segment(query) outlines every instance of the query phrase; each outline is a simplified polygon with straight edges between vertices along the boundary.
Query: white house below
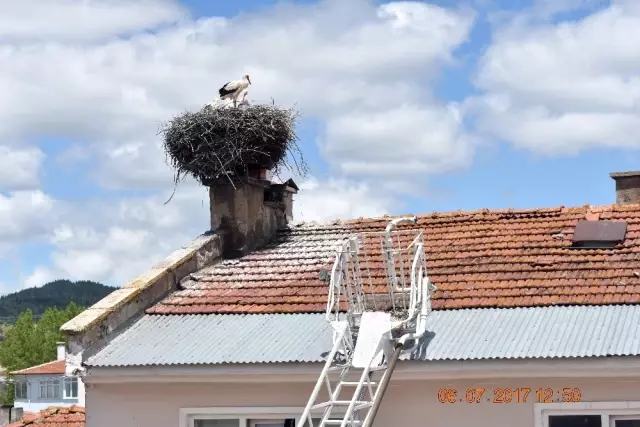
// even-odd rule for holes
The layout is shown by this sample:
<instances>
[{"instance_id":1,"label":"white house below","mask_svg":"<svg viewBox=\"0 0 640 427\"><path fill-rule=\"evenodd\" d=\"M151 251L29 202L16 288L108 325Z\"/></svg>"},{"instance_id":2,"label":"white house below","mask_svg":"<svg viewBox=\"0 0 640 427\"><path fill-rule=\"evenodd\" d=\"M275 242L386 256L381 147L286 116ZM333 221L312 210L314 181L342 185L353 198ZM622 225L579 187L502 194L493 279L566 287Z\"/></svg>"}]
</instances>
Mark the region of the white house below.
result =
<instances>
[{"instance_id":1,"label":"white house below","mask_svg":"<svg viewBox=\"0 0 640 427\"><path fill-rule=\"evenodd\" d=\"M74 405L84 406L84 385L81 379L76 376L67 376L65 372L66 364L64 343L58 343L58 349L57 360L17 371L12 372L15 382L15 397L14 406L22 409L26 412L37 412L52 406L61 406L66 407Z\"/></svg>"}]
</instances>

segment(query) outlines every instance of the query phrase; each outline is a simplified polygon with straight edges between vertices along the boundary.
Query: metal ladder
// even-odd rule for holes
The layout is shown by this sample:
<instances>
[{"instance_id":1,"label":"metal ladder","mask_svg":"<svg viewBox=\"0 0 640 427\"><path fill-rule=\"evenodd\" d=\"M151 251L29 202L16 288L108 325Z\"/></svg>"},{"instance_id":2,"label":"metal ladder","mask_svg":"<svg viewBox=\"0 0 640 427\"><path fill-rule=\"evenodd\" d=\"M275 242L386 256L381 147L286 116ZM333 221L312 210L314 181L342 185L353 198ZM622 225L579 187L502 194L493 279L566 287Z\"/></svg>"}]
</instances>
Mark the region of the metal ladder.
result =
<instances>
[{"instance_id":1,"label":"metal ladder","mask_svg":"<svg viewBox=\"0 0 640 427\"><path fill-rule=\"evenodd\" d=\"M353 237L347 240L337 255L331 275L327 318L334 332L333 345L300 420L301 427L371 427L398 360L408 340L413 339L414 343L424 334L426 317L430 311L429 292L435 289L426 276L426 268L421 231L408 247L411 251L411 266L403 270L403 256L397 257L399 250L392 248L391 231L399 222L417 222L416 217L394 220L386 228L383 246L391 307L382 312L375 304L375 298L366 299L361 271L367 271L358 255L358 239ZM392 339L392 331L403 325L405 331L408 321L414 330L397 339ZM340 296L346 297L347 309L346 317L340 315ZM396 307L397 293L410 303L402 307ZM402 272L399 280L397 273L398 262L400 270L409 272L410 284L406 283L406 275ZM313 412L323 411L321 418L313 417ZM365 246L361 238L360 246Z\"/></svg>"},{"instance_id":2,"label":"metal ladder","mask_svg":"<svg viewBox=\"0 0 640 427\"><path fill-rule=\"evenodd\" d=\"M301 418L302 425L306 427L321 427L330 426L353 427L370 426L374 417L398 358L400 351L394 351L389 359L385 353L385 342L381 341L373 348L372 357L368 358L364 356L361 360L366 362L362 364L355 363L356 349L353 345L351 337L351 329L347 321L333 323L334 329L337 333L337 340L328 356L326 363L313 391L308 404ZM323 410L323 415L319 422L313 425L312 411ZM319 397L324 386L326 394L323 398ZM345 399L341 395L346 390L349 398ZM359 379L351 378L356 374ZM381 376L376 381L376 376Z\"/></svg>"}]
</instances>

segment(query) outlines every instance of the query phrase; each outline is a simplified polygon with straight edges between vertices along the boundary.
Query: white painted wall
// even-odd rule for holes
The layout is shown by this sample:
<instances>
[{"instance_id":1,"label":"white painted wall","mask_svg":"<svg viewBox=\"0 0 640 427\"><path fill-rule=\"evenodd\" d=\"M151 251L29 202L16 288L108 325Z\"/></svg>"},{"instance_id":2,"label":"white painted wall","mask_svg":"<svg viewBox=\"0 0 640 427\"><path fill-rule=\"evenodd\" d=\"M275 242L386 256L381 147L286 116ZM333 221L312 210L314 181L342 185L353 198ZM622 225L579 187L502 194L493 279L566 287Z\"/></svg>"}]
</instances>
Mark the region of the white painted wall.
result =
<instances>
[{"instance_id":1,"label":"white painted wall","mask_svg":"<svg viewBox=\"0 0 640 427\"><path fill-rule=\"evenodd\" d=\"M500 427L505 426L534 427L534 405L537 400L535 390L539 388L550 388L561 391L565 387L579 388L583 401L640 401L640 378L579 378L561 379L556 377L545 379L499 379L410 381L406 380L391 382L375 423L375 427L470 427ZM180 425L180 408L188 408L266 406L299 407L301 412L313 387L313 382L303 383L265 384L235 383L172 383L120 384L100 383L92 384L87 390L87 427L176 427ZM532 388L527 402L493 403L493 390L497 388ZM455 388L463 401L454 403L439 403L438 392L444 388ZM469 388L485 388L485 399L480 403L466 403L465 391Z\"/></svg>"},{"instance_id":2,"label":"white painted wall","mask_svg":"<svg viewBox=\"0 0 640 427\"><path fill-rule=\"evenodd\" d=\"M27 389L27 399L15 399L14 407L21 407L25 411L36 412L51 406L66 406L77 405L84 406L85 398L85 389L84 384L80 378L78 378L78 398L64 398L64 384L62 375L57 376L53 375L16 375L14 380L19 381L27 380L28 384ZM42 399L39 397L40 387L40 382L55 377L60 377L60 399Z\"/></svg>"},{"instance_id":3,"label":"white painted wall","mask_svg":"<svg viewBox=\"0 0 640 427\"><path fill-rule=\"evenodd\" d=\"M78 405L84 407L86 406L86 386L81 377L78 377Z\"/></svg>"}]
</instances>

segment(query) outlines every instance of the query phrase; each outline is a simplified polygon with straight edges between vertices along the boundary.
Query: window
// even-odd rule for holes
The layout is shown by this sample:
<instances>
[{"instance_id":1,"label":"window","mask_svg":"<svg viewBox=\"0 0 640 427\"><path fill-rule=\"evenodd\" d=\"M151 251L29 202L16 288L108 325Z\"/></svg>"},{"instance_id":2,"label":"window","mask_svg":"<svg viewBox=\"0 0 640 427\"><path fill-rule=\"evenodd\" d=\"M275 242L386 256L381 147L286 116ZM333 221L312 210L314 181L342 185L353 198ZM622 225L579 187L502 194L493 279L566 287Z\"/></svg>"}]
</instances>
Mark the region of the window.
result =
<instances>
[{"instance_id":1,"label":"window","mask_svg":"<svg viewBox=\"0 0 640 427\"><path fill-rule=\"evenodd\" d=\"M549 427L602 427L601 415L553 415L549 417Z\"/></svg>"},{"instance_id":2,"label":"window","mask_svg":"<svg viewBox=\"0 0 640 427\"><path fill-rule=\"evenodd\" d=\"M240 423L238 419L195 419L195 427L239 427Z\"/></svg>"},{"instance_id":3,"label":"window","mask_svg":"<svg viewBox=\"0 0 640 427\"><path fill-rule=\"evenodd\" d=\"M27 381L21 380L23 381L16 381L15 384L15 398L18 399L27 399Z\"/></svg>"},{"instance_id":4,"label":"window","mask_svg":"<svg viewBox=\"0 0 640 427\"><path fill-rule=\"evenodd\" d=\"M78 398L78 381L77 377L65 377L64 380L64 399Z\"/></svg>"},{"instance_id":5,"label":"window","mask_svg":"<svg viewBox=\"0 0 640 427\"><path fill-rule=\"evenodd\" d=\"M249 427L295 427L295 419L290 419L270 420L249 420Z\"/></svg>"},{"instance_id":6,"label":"window","mask_svg":"<svg viewBox=\"0 0 640 427\"><path fill-rule=\"evenodd\" d=\"M640 414L635 416L617 416L611 418L610 427L640 427Z\"/></svg>"},{"instance_id":7,"label":"window","mask_svg":"<svg viewBox=\"0 0 640 427\"><path fill-rule=\"evenodd\" d=\"M39 397L42 399L60 399L61 393L60 380L56 379L46 380L40 381L40 392Z\"/></svg>"},{"instance_id":8,"label":"window","mask_svg":"<svg viewBox=\"0 0 640 427\"><path fill-rule=\"evenodd\" d=\"M535 404L535 427L640 427L640 402L582 402L578 403L561 403Z\"/></svg>"},{"instance_id":9,"label":"window","mask_svg":"<svg viewBox=\"0 0 640 427\"><path fill-rule=\"evenodd\" d=\"M231 408L216 407L214 408L182 408L180 411L180 427L306 427L306 423L301 423L298 419L302 413L304 408L257 407ZM313 418L314 427L319 425L320 418Z\"/></svg>"},{"instance_id":10,"label":"window","mask_svg":"<svg viewBox=\"0 0 640 427\"><path fill-rule=\"evenodd\" d=\"M229 419L207 419L194 417L194 427L296 427L295 418L284 418L262 419L247 419L243 418ZM319 424L319 420L314 419L314 426Z\"/></svg>"}]
</instances>

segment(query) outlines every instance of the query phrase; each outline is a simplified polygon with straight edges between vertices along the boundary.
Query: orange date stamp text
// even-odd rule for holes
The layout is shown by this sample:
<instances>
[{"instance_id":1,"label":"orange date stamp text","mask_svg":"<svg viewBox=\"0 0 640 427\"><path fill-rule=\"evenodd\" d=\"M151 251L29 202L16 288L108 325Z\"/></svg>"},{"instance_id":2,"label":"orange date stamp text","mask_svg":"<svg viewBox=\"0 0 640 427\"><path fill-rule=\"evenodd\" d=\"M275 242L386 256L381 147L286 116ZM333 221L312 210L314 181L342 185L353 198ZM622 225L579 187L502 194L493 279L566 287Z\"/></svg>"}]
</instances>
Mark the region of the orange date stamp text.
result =
<instances>
[{"instance_id":1,"label":"orange date stamp text","mask_svg":"<svg viewBox=\"0 0 640 427\"><path fill-rule=\"evenodd\" d=\"M444 404L459 403L480 403L487 402L497 404L520 403L550 403L554 402L573 403L580 402L582 397L580 389L575 387L559 388L531 388L527 387L515 388L510 387L504 388L494 388L488 389L481 387L471 387L466 389L446 388L439 389L437 397L439 402Z\"/></svg>"}]
</instances>

